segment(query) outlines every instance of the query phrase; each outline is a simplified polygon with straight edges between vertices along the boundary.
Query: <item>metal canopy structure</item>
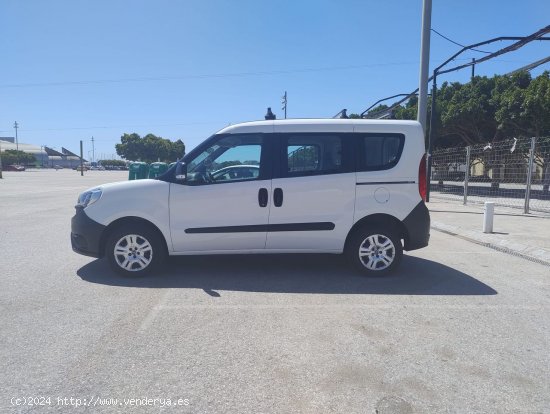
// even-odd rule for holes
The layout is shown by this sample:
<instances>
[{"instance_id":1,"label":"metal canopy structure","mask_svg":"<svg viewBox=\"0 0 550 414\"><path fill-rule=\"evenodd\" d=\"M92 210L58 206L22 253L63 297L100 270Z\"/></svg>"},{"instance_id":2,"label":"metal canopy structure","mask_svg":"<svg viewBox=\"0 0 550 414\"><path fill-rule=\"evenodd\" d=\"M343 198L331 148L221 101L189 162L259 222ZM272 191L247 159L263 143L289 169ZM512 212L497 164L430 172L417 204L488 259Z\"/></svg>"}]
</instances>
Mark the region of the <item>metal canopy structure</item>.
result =
<instances>
[{"instance_id":1,"label":"metal canopy structure","mask_svg":"<svg viewBox=\"0 0 550 414\"><path fill-rule=\"evenodd\" d=\"M524 66L509 73L508 75L511 75L520 72L525 71L529 71L548 62L550 62L550 56L547 57L542 59L534 62L528 65Z\"/></svg>"},{"instance_id":2,"label":"metal canopy structure","mask_svg":"<svg viewBox=\"0 0 550 414\"><path fill-rule=\"evenodd\" d=\"M536 40L550 40L550 37L544 37L544 35L550 32L550 25L549 25L530 35L522 37L503 36L491 39L464 47L444 62L434 69L432 77L433 84L432 89L432 102L429 125L428 142L426 177L427 190L426 197L426 201L429 202L430 194L430 182L432 162L431 156L433 145L433 140L435 125L435 115L437 111L436 105L437 89L437 76L443 74L448 73L472 66L486 61L498 56L517 50L529 43ZM513 41L514 39L516 42L504 48L498 50L480 59L448 69L442 70L447 64L463 53L474 48L484 45L500 41Z\"/></svg>"},{"instance_id":3,"label":"metal canopy structure","mask_svg":"<svg viewBox=\"0 0 550 414\"><path fill-rule=\"evenodd\" d=\"M550 32L550 25L528 36L521 37L515 36L503 36L491 39L464 47L445 61L434 70L435 76L471 67L500 55L514 51L535 40L542 41L550 40L550 37L542 36ZM492 53L482 58L442 71L439 70L455 59L461 54L470 50L474 50L478 47L484 45L500 41L514 41L515 39L516 43ZM417 95L419 88L417 88L409 94L399 94L379 100L361 113L361 117L367 117L367 112L379 103L392 98L401 96L403 98L392 104L390 107L375 113L368 115L368 118L378 118L393 110L413 96ZM523 68L518 69L517 71L524 70L529 70L550 61L549 57L533 63ZM428 77L428 82L433 81L434 75Z\"/></svg>"}]
</instances>

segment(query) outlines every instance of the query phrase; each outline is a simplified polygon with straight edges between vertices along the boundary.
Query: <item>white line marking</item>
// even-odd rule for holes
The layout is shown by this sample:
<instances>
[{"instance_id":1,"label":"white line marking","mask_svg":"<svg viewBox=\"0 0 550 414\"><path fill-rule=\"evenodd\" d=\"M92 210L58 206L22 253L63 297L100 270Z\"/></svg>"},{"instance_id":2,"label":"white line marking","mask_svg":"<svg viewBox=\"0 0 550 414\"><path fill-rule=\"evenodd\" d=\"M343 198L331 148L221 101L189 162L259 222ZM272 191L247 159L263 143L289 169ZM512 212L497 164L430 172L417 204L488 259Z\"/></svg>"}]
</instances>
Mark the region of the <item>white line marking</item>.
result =
<instances>
[{"instance_id":1,"label":"white line marking","mask_svg":"<svg viewBox=\"0 0 550 414\"><path fill-rule=\"evenodd\" d=\"M138 330L138 333L141 333L149 328L149 327L154 321L159 311L165 307L165 303L167 302L169 294L171 293L171 289L167 289L162 295L156 305L152 307L150 311L147 315L143 320Z\"/></svg>"}]
</instances>

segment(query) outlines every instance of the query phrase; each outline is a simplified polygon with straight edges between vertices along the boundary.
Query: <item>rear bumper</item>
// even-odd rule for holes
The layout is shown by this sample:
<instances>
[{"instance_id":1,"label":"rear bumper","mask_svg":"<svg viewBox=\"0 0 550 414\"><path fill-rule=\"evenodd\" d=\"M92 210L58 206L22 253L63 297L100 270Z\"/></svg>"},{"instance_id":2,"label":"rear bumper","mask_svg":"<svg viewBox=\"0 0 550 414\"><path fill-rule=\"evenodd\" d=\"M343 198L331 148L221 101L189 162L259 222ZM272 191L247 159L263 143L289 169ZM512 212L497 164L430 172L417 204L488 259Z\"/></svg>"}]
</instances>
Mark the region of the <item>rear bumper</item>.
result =
<instances>
[{"instance_id":1,"label":"rear bumper","mask_svg":"<svg viewBox=\"0 0 550 414\"><path fill-rule=\"evenodd\" d=\"M408 237L405 238L404 249L408 251L422 248L428 246L430 235L430 220L429 211L424 202L422 200L403 221L403 223L407 231Z\"/></svg>"},{"instance_id":2,"label":"rear bumper","mask_svg":"<svg viewBox=\"0 0 550 414\"><path fill-rule=\"evenodd\" d=\"M99 258L103 256L103 252L101 250L101 236L106 226L100 224L89 218L81 207L77 207L75 216L72 217L71 224L71 243L73 251L80 254L93 257Z\"/></svg>"}]
</instances>

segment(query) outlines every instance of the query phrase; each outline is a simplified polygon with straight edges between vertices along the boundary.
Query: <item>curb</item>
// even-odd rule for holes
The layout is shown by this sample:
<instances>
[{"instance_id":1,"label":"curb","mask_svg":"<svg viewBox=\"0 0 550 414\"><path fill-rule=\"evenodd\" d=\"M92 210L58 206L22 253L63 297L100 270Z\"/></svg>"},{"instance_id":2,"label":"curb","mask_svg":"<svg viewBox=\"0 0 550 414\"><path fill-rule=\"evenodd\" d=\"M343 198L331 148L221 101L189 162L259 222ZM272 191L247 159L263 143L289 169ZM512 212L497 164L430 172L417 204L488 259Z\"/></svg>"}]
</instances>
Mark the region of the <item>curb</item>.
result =
<instances>
[{"instance_id":1,"label":"curb","mask_svg":"<svg viewBox=\"0 0 550 414\"><path fill-rule=\"evenodd\" d=\"M548 250L511 241L505 240L498 236L493 234L486 234L464 229L460 227L449 225L432 220L431 225L432 229L443 233L458 237L476 244L531 261L546 266L550 266L550 251Z\"/></svg>"}]
</instances>

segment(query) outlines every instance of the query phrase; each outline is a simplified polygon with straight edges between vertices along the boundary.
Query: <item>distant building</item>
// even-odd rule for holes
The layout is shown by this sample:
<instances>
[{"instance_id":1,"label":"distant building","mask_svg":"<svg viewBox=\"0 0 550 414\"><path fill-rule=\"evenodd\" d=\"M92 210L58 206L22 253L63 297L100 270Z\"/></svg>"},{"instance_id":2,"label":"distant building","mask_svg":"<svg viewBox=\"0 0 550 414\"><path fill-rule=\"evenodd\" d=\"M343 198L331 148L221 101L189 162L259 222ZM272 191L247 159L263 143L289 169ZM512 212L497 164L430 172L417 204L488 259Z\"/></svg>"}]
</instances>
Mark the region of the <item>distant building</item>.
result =
<instances>
[{"instance_id":1,"label":"distant building","mask_svg":"<svg viewBox=\"0 0 550 414\"><path fill-rule=\"evenodd\" d=\"M62 151L60 152L46 146L44 147L48 157L48 162L46 166L51 167L59 166L65 168L72 168L77 167L80 163L80 157L73 153L62 147ZM82 162L87 162L84 158Z\"/></svg>"},{"instance_id":2,"label":"distant building","mask_svg":"<svg viewBox=\"0 0 550 414\"><path fill-rule=\"evenodd\" d=\"M74 153L62 147L62 153L46 146L38 146L30 144L21 143L15 144L15 137L0 137L0 151L3 152L7 150L17 150L34 155L38 166L51 167L58 165L65 168L74 168L80 164L80 157ZM85 159L83 162L87 162Z\"/></svg>"},{"instance_id":3,"label":"distant building","mask_svg":"<svg viewBox=\"0 0 550 414\"><path fill-rule=\"evenodd\" d=\"M43 147L38 146L30 144L21 143L17 144L15 142L15 138L11 137L0 137L0 151L3 152L7 150L17 150L22 151L26 153L34 155L37 161L37 165L45 165L47 162L47 154Z\"/></svg>"}]
</instances>

